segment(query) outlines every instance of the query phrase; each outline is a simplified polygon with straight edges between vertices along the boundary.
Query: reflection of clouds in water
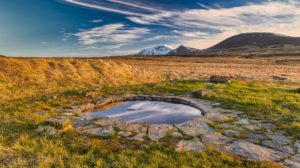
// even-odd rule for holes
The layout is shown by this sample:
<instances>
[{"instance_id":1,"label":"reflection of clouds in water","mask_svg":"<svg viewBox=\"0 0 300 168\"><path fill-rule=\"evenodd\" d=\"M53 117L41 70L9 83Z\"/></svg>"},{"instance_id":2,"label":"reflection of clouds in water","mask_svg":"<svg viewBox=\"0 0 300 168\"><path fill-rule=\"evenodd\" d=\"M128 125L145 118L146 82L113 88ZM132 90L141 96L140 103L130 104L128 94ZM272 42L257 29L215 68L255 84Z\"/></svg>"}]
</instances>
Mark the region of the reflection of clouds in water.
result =
<instances>
[{"instance_id":1,"label":"reflection of clouds in water","mask_svg":"<svg viewBox=\"0 0 300 168\"><path fill-rule=\"evenodd\" d=\"M144 121L157 124L161 123L165 123L174 124L183 122L191 119L196 117L200 117L201 113L199 110L192 107L180 104L174 104L165 102L145 101L132 101L107 110L85 114L85 116L89 116L94 117L98 116L119 118L120 119L130 121L128 122Z\"/></svg>"}]
</instances>

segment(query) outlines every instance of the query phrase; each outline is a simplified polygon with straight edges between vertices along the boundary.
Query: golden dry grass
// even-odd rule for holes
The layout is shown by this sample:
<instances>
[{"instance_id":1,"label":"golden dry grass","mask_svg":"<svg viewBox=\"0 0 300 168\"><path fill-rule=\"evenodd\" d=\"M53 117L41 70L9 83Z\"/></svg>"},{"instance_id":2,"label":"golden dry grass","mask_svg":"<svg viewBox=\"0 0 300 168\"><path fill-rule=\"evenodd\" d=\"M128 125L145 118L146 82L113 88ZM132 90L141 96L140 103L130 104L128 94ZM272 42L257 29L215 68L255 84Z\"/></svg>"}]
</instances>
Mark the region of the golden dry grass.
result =
<instances>
[{"instance_id":1,"label":"golden dry grass","mask_svg":"<svg viewBox=\"0 0 300 168\"><path fill-rule=\"evenodd\" d=\"M104 61L100 59L80 59L64 58L60 59L40 58L10 58L0 57L0 101L12 100L22 98L31 97L37 95L47 95L68 90L76 89L78 90L90 87L100 87L103 85L109 85L114 86L140 83L155 82L161 80L161 76L156 73L152 73L145 70L134 68L131 66L120 63L116 63L109 61Z\"/></svg>"},{"instance_id":2,"label":"golden dry grass","mask_svg":"<svg viewBox=\"0 0 300 168\"><path fill-rule=\"evenodd\" d=\"M300 57L295 56L293 57L280 57L258 58L250 58L228 57L127 57L109 58L116 62L120 62L125 63L139 69L147 70L153 72L158 72L171 80L176 79L206 79L213 75L221 75L230 76L238 79L259 80L264 81L268 80L272 80L277 77L286 78L286 80L294 82L300 82Z\"/></svg>"}]
</instances>

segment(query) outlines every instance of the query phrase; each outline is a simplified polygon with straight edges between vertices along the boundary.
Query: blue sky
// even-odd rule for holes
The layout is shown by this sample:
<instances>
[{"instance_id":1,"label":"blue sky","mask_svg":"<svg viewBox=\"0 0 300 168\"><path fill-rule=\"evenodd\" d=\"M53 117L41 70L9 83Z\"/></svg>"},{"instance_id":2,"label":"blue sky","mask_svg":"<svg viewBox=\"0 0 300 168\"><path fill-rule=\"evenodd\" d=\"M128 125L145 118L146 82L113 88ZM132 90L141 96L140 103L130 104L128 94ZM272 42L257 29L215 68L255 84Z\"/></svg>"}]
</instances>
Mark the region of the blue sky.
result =
<instances>
[{"instance_id":1,"label":"blue sky","mask_svg":"<svg viewBox=\"0 0 300 168\"><path fill-rule=\"evenodd\" d=\"M15 56L92 56L121 55L135 53L142 49L158 45L168 45L174 48L181 44L200 49L209 47L226 38L236 34L248 32L270 32L293 36L300 36L300 2L296 0L204 0L25 0L1 0L0 5L0 54Z\"/></svg>"}]
</instances>

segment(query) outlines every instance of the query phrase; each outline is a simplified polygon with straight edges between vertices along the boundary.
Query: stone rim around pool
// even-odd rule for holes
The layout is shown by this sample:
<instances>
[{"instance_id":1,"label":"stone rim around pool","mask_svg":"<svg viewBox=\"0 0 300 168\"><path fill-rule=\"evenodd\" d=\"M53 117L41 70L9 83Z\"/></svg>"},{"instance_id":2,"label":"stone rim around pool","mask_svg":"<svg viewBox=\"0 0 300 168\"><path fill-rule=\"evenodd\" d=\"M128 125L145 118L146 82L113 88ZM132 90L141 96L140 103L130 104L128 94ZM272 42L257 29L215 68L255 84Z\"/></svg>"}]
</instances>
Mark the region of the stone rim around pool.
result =
<instances>
[{"instance_id":1,"label":"stone rim around pool","mask_svg":"<svg viewBox=\"0 0 300 168\"><path fill-rule=\"evenodd\" d=\"M175 138L176 148L177 151L189 151L200 152L204 150L209 146L217 150L221 150L228 153L244 157L250 160L259 161L274 161L286 167L299 167L300 163L300 140L292 136L287 135L287 133L278 126L273 124L268 121L254 119L247 115L245 112L221 108L219 103L215 102L192 98L187 96L183 96L183 100L189 100L197 105L206 112L205 116L188 121L181 124L149 124L140 122L134 123L130 123L112 118L80 119L76 115L78 110L85 112L93 111L97 106L94 102L83 106L74 107L61 116L49 118L47 125L40 125L36 131L49 136L55 136L67 129L72 128L84 135L100 136L114 136L127 139L141 141L158 141L163 138L167 137L171 138ZM113 98L103 99L97 103L99 104L106 102L112 102ZM173 134L169 137L170 129Z\"/></svg>"}]
</instances>

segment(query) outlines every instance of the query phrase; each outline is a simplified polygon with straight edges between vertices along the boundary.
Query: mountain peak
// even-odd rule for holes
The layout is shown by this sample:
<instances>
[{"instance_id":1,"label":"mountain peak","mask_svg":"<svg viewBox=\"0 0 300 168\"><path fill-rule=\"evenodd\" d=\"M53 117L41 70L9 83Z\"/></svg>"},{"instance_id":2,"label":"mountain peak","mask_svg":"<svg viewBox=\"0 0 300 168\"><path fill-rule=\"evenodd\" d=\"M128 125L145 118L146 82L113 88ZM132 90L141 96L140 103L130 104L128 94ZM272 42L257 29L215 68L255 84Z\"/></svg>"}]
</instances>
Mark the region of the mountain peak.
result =
<instances>
[{"instance_id":1,"label":"mountain peak","mask_svg":"<svg viewBox=\"0 0 300 168\"><path fill-rule=\"evenodd\" d=\"M145 49L139 52L137 55L166 55L173 49L166 45L158 45L160 46L156 46L151 48Z\"/></svg>"},{"instance_id":2,"label":"mountain peak","mask_svg":"<svg viewBox=\"0 0 300 168\"><path fill-rule=\"evenodd\" d=\"M207 50L217 50L238 49L242 49L261 48L267 48L273 46L293 45L300 46L300 38L298 37L292 37L279 34L263 32L255 32L253 33L244 33L240 34L230 37L210 48Z\"/></svg>"},{"instance_id":3,"label":"mountain peak","mask_svg":"<svg viewBox=\"0 0 300 168\"><path fill-rule=\"evenodd\" d=\"M171 51L168 55L192 55L197 54L200 50L193 48L187 47L183 45L180 45L179 47Z\"/></svg>"}]
</instances>

